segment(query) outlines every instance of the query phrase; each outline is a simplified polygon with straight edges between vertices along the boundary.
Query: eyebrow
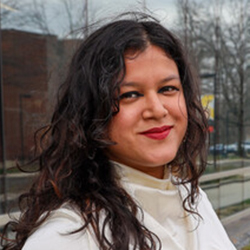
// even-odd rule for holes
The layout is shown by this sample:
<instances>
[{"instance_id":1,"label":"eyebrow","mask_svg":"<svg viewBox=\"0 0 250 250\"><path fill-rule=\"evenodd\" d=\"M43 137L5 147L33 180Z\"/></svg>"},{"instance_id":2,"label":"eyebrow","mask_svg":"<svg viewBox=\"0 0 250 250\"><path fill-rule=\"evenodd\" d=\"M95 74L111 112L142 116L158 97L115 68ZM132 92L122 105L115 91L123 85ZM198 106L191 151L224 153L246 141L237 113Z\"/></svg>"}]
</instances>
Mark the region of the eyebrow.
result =
<instances>
[{"instance_id":1,"label":"eyebrow","mask_svg":"<svg viewBox=\"0 0 250 250\"><path fill-rule=\"evenodd\" d=\"M177 79L175 80L180 80L180 77L177 75L171 75L163 79L159 82L159 84L163 84L172 80ZM121 87L136 87L141 85L140 83L134 82L128 82L124 81L121 83Z\"/></svg>"}]
</instances>

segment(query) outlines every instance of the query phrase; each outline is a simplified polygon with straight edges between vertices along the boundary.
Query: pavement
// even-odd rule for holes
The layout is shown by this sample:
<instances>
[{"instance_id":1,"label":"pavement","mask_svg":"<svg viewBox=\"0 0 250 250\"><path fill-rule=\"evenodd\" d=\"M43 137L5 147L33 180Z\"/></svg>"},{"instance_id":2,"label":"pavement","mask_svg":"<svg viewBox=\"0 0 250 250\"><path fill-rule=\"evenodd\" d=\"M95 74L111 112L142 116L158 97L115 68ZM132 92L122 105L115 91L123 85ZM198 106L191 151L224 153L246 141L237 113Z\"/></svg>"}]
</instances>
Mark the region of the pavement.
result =
<instances>
[{"instance_id":1,"label":"pavement","mask_svg":"<svg viewBox=\"0 0 250 250\"><path fill-rule=\"evenodd\" d=\"M250 210L248 210L247 213L245 211L244 216L241 216L237 217L234 219L223 223L226 230L231 240L238 250L240 250L245 246L250 245Z\"/></svg>"}]
</instances>

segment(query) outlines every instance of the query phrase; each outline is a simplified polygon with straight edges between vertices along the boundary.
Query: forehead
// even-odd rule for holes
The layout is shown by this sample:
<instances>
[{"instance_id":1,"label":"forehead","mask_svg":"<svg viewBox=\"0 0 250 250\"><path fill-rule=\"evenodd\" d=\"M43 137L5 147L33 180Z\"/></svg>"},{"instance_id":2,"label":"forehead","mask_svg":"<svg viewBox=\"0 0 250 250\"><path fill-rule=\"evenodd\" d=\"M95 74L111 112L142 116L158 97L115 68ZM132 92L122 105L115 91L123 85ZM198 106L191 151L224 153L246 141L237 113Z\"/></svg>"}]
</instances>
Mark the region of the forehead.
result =
<instances>
[{"instance_id":1,"label":"forehead","mask_svg":"<svg viewBox=\"0 0 250 250\"><path fill-rule=\"evenodd\" d=\"M157 46L149 44L144 50L140 50L140 51L132 49L127 50L124 55L124 59L125 65L126 75L131 71L139 70L143 70L143 68L146 68L151 62L151 68L154 68L154 70L158 70L162 69L162 71L166 70L167 71L178 71L178 68L176 62L161 48Z\"/></svg>"},{"instance_id":2,"label":"forehead","mask_svg":"<svg viewBox=\"0 0 250 250\"><path fill-rule=\"evenodd\" d=\"M166 54L164 50L156 46L150 45L143 51L130 51L124 56L125 66L125 78L135 78L139 77L148 80L147 78L155 77L156 78L167 77L170 75L176 75L177 78L179 78L179 74L177 66L174 60L168 56Z\"/></svg>"},{"instance_id":3,"label":"forehead","mask_svg":"<svg viewBox=\"0 0 250 250\"><path fill-rule=\"evenodd\" d=\"M141 54L144 55L150 53L152 54L156 52L159 54L160 54L165 57L172 59L163 49L158 46L150 44L149 44L144 48L140 49L134 48L129 48L125 51L124 55L124 59L127 60L131 60L135 59L141 55Z\"/></svg>"}]
</instances>

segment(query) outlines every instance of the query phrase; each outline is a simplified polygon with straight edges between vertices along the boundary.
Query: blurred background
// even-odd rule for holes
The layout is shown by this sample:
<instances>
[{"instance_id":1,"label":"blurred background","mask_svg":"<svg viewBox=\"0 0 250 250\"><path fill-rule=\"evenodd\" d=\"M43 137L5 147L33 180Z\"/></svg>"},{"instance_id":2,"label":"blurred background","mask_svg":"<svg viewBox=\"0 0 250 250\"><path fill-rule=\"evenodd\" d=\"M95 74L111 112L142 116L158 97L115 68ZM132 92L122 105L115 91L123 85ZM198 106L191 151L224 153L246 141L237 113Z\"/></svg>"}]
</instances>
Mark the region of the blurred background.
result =
<instances>
[{"instance_id":1,"label":"blurred background","mask_svg":"<svg viewBox=\"0 0 250 250\"><path fill-rule=\"evenodd\" d=\"M208 166L200 184L209 197L219 217L222 221L237 249L249 249L250 239L250 0L147 0L141 1L127 0L3 0L0 3L0 122L0 231L7 220L7 212L18 213L17 200L18 196L27 189L33 178L33 174L20 173L15 167L18 160L22 165L32 158L34 132L39 128L49 123L52 110L55 104L57 91L64 77L72 54L82 39L103 23L110 21L123 12L130 11L142 11L153 15L166 27L175 33L183 42L200 77L202 105L208 110L210 142L208 150Z\"/></svg>"}]
</instances>

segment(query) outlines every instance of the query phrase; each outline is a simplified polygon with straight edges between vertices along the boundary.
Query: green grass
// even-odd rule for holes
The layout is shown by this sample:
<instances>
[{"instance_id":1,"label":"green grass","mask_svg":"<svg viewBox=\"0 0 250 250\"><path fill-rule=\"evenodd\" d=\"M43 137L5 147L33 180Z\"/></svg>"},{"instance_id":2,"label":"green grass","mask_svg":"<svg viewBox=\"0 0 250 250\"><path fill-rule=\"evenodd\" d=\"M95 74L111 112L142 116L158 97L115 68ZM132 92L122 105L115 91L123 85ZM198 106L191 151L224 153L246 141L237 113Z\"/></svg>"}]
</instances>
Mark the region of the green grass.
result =
<instances>
[{"instance_id":1,"label":"green grass","mask_svg":"<svg viewBox=\"0 0 250 250\"><path fill-rule=\"evenodd\" d=\"M14 168L8 168L6 171L7 174L16 173L20 173L20 170L16 167L12 167ZM2 168L0 170L0 174L1 176L4 172Z\"/></svg>"},{"instance_id":2,"label":"green grass","mask_svg":"<svg viewBox=\"0 0 250 250\"><path fill-rule=\"evenodd\" d=\"M250 199L248 199L244 201L237 204L232 205L224 208L217 209L216 211L220 218L221 219L231 215L238 212L242 211L242 210L250 207Z\"/></svg>"},{"instance_id":3,"label":"green grass","mask_svg":"<svg viewBox=\"0 0 250 250\"><path fill-rule=\"evenodd\" d=\"M15 162L8 162L8 164L6 164L6 173L9 174L22 173L22 171L18 169L17 163ZM19 167L25 171L30 172L34 172L38 170L39 168L38 164L36 162L34 163L28 164L26 165L24 164L28 162L26 162ZM4 174L4 171L3 166L0 165L0 175Z\"/></svg>"},{"instance_id":4,"label":"green grass","mask_svg":"<svg viewBox=\"0 0 250 250\"><path fill-rule=\"evenodd\" d=\"M250 245L246 245L248 246L243 247L241 250L250 250Z\"/></svg>"}]
</instances>

